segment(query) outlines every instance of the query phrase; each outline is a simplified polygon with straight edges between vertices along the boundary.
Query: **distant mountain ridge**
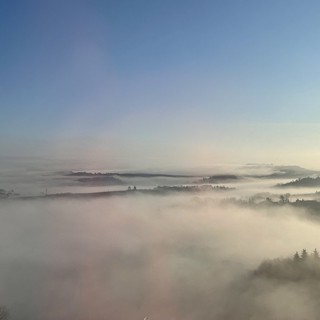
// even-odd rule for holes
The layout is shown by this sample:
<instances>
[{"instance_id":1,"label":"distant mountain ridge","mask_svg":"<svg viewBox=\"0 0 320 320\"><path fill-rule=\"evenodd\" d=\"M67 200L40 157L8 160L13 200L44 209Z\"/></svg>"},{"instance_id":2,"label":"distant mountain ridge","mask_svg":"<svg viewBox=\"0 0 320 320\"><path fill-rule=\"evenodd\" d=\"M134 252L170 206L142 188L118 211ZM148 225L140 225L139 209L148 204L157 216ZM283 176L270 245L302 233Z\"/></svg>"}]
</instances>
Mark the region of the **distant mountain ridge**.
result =
<instances>
[{"instance_id":1,"label":"distant mountain ridge","mask_svg":"<svg viewBox=\"0 0 320 320\"><path fill-rule=\"evenodd\" d=\"M161 177L172 178L188 178L197 177L194 175L187 175L173 174L153 173L119 173L115 172L103 173L100 172L94 173L83 171L79 171L77 172L72 172L65 175L68 176L79 176L83 177L84 176L89 177L106 176L104 177L111 176L116 176L130 178L138 177L143 178Z\"/></svg>"},{"instance_id":2,"label":"distant mountain ridge","mask_svg":"<svg viewBox=\"0 0 320 320\"><path fill-rule=\"evenodd\" d=\"M249 175L250 177L261 178L275 179L288 178L288 179L293 178L302 178L307 176L316 175L320 175L320 171L312 170L301 167L299 166L289 165L287 166L277 166L271 167L274 172L269 174L259 175Z\"/></svg>"}]
</instances>

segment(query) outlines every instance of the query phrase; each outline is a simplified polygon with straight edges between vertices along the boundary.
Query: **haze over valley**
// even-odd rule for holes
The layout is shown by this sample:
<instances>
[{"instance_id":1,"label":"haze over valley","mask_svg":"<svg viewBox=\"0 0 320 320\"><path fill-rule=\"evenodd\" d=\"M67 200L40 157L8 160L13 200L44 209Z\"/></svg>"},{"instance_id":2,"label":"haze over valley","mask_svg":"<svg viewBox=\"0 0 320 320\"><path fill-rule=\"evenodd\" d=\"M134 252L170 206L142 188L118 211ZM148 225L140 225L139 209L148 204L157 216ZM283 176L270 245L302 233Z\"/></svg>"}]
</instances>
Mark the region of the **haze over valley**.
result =
<instances>
[{"instance_id":1,"label":"haze over valley","mask_svg":"<svg viewBox=\"0 0 320 320\"><path fill-rule=\"evenodd\" d=\"M282 190L277 184L317 174L317 172L295 166L249 165L229 167L229 172L217 168L206 175L193 172L120 172L90 170L84 171L70 170L55 172L26 172L25 184L20 193L4 191L11 188L19 190L23 175L1 171L0 215L2 220L0 227L1 259L0 281L2 285L0 291L1 302L15 319L89 319L144 319L196 319L208 317L212 319L250 319L256 317L260 319L299 319L306 313L309 319L317 319L318 311L316 277L312 272L307 280L290 279L292 267L285 262L277 278L263 274L265 260L293 258L295 252L307 248L311 260L313 250L320 245L320 204L316 188ZM316 261L314 268L320 272L320 262ZM96 178L103 178L101 182L96 186ZM294 309L290 304L295 300Z\"/></svg>"},{"instance_id":2,"label":"haze over valley","mask_svg":"<svg viewBox=\"0 0 320 320\"><path fill-rule=\"evenodd\" d=\"M320 40L320 1L276 0L220 0L0 0L0 320L318 320L320 312L320 107Z\"/></svg>"}]
</instances>

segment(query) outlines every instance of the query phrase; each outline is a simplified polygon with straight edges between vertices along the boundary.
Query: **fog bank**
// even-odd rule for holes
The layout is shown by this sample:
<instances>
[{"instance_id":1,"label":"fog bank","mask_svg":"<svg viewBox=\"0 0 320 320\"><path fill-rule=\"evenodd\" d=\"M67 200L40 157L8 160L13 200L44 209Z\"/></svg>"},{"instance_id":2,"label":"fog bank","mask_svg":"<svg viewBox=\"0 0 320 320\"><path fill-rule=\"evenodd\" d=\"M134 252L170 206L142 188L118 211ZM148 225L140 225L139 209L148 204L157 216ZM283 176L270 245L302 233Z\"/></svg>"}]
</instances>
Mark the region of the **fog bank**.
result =
<instances>
[{"instance_id":1,"label":"fog bank","mask_svg":"<svg viewBox=\"0 0 320 320\"><path fill-rule=\"evenodd\" d=\"M6 305L14 319L141 319L147 316L151 319L223 319L230 308L227 304L237 305L235 283L266 258L283 257L301 248L313 249L320 244L320 226L304 216L303 212L290 210L284 207L256 211L229 205L220 206L217 201L210 197L178 196L156 197L143 195L103 199L81 200L9 201L1 203L0 212L1 223L0 228L0 303ZM248 297L250 306L255 305L256 297L250 293ZM274 307L279 301L273 295L264 299L274 299ZM251 319L266 319L262 311L261 315ZM293 290L292 295L300 294ZM230 319L237 318L232 314Z\"/></svg>"}]
</instances>

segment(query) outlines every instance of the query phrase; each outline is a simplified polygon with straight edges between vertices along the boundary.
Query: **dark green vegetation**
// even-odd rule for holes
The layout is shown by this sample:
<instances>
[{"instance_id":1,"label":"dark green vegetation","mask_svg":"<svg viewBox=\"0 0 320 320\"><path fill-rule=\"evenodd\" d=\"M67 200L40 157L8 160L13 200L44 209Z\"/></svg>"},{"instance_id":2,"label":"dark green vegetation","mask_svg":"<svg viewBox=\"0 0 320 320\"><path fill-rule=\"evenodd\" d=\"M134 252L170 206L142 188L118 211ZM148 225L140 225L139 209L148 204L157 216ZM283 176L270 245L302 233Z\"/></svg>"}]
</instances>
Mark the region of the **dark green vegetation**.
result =
<instances>
[{"instance_id":1,"label":"dark green vegetation","mask_svg":"<svg viewBox=\"0 0 320 320\"><path fill-rule=\"evenodd\" d=\"M252 272L252 277L261 277L272 280L285 281L294 281L313 280L320 281L320 258L317 249L314 250L312 254L308 254L308 252L304 248L301 253L296 252L292 258L288 258L269 260L262 262L258 268Z\"/></svg>"},{"instance_id":2,"label":"dark green vegetation","mask_svg":"<svg viewBox=\"0 0 320 320\"><path fill-rule=\"evenodd\" d=\"M264 194L258 194L251 196L248 200L232 198L224 200L222 202L231 203L241 207L245 207L254 209L277 208L284 207L291 208L295 208L307 210L308 213L314 216L320 216L320 202L316 200L312 200L296 199L295 201L291 201L290 198L291 195L288 193L279 195L279 196ZM318 192L313 195L318 196ZM274 198L277 197L277 199Z\"/></svg>"},{"instance_id":3,"label":"dark green vegetation","mask_svg":"<svg viewBox=\"0 0 320 320\"><path fill-rule=\"evenodd\" d=\"M186 178L190 178L195 176L186 175L154 173L120 173L114 172L104 173L98 172L94 173L82 171L78 172L73 172L65 174L65 176L70 177L78 177L77 181L83 184L90 186L103 186L130 185L130 181L126 181L123 179L140 178L146 179L159 178L167 178L171 179Z\"/></svg>"},{"instance_id":4,"label":"dark green vegetation","mask_svg":"<svg viewBox=\"0 0 320 320\"><path fill-rule=\"evenodd\" d=\"M320 177L306 177L304 178L299 178L293 181L286 183L283 184L279 184L275 187L281 188L292 187L320 187Z\"/></svg>"},{"instance_id":5,"label":"dark green vegetation","mask_svg":"<svg viewBox=\"0 0 320 320\"><path fill-rule=\"evenodd\" d=\"M215 175L205 178L204 178L199 182L204 183L211 183L215 184L223 182L232 181L238 180L242 178L239 176L227 174L223 174L225 175Z\"/></svg>"},{"instance_id":6,"label":"dark green vegetation","mask_svg":"<svg viewBox=\"0 0 320 320\"><path fill-rule=\"evenodd\" d=\"M223 186L199 185L191 185L189 186L159 186L152 189L138 189L135 187L132 188L130 187L126 190L85 193L60 193L48 194L37 196L27 196L15 197L15 199L29 200L36 199L43 199L66 198L76 198L80 199L112 197L113 196L138 195L166 195L180 193L191 193L212 192L229 191L234 189L234 188ZM2 197L5 198L11 198L9 197Z\"/></svg>"},{"instance_id":7,"label":"dark green vegetation","mask_svg":"<svg viewBox=\"0 0 320 320\"><path fill-rule=\"evenodd\" d=\"M301 253L296 252L292 257L267 260L261 263L255 270L251 271L245 276L235 282L231 289L228 301L226 301L225 310L219 319L228 320L246 320L250 319L269 320L279 319L294 320L303 320L301 319L315 320L319 319L320 305L319 307L320 289L320 260L318 251L315 249L310 255L304 248Z\"/></svg>"},{"instance_id":8,"label":"dark green vegetation","mask_svg":"<svg viewBox=\"0 0 320 320\"><path fill-rule=\"evenodd\" d=\"M195 192L214 191L227 191L235 189L233 188L232 188L224 186L215 186L207 185L195 186L191 185L193 186L160 186L154 189L155 192L167 193L174 192Z\"/></svg>"}]
</instances>

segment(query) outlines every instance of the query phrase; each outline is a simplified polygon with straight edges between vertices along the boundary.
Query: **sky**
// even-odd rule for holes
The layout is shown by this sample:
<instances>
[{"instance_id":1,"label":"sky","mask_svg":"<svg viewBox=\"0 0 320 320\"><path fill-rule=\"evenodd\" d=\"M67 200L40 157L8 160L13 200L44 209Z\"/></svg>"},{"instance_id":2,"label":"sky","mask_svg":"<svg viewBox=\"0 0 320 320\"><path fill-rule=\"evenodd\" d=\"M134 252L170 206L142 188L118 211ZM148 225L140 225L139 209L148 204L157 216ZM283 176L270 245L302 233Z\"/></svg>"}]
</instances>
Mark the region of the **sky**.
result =
<instances>
[{"instance_id":1,"label":"sky","mask_svg":"<svg viewBox=\"0 0 320 320\"><path fill-rule=\"evenodd\" d=\"M2 0L0 6L0 141L1 157L68 159L94 165L101 162L106 167L150 168L155 167L186 167L207 166L219 163L270 162L278 164L297 164L320 169L320 152L317 147L320 136L320 40L320 5L319 1L273 0L222 1L196 0L163 0L159 1L137 0L46 1Z\"/></svg>"}]
</instances>

